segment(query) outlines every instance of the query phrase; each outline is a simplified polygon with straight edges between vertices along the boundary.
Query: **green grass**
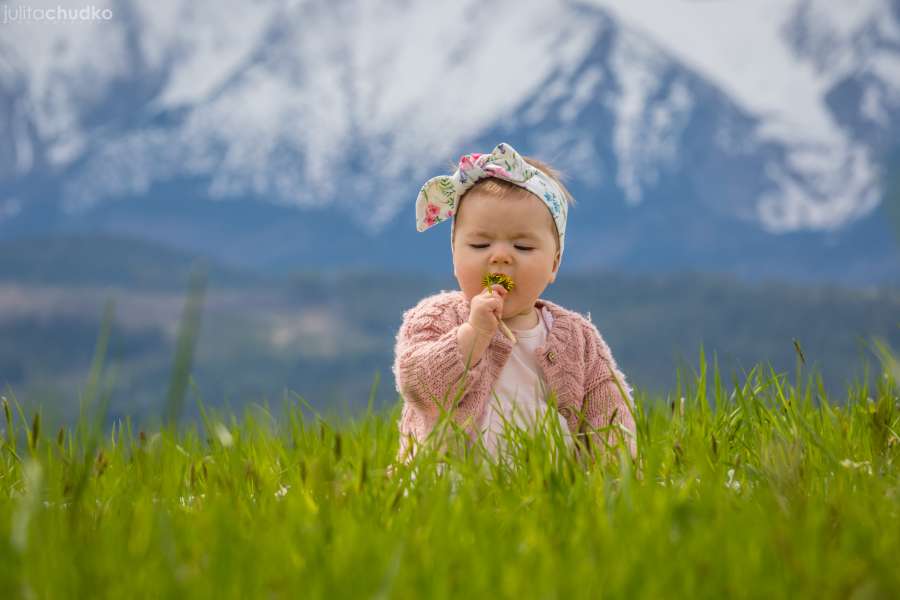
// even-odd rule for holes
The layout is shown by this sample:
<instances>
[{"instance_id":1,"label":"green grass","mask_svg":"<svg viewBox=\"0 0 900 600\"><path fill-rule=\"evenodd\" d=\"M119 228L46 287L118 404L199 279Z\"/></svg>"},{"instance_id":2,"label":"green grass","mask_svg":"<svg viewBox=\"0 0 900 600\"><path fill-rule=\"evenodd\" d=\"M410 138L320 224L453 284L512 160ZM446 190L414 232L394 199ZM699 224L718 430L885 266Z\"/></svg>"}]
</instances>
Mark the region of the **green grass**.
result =
<instances>
[{"instance_id":1,"label":"green grass","mask_svg":"<svg viewBox=\"0 0 900 600\"><path fill-rule=\"evenodd\" d=\"M108 304L77 423L60 429L53 411L23 407L10 389L0 401L0 598L189 597L659 597L900 597L900 486L897 463L900 452L900 367L883 343L878 346L883 371L830 399L820 378L808 372L798 343L798 372L789 376L760 365L739 379L723 382L717 364L710 369L701 350L698 372L680 377L667 397L639 395L636 418L639 452L635 461L620 447L609 447L596 462L581 461L562 451L558 428L531 436L514 431L509 464L487 463L477 452L421 453L411 466L396 465L398 404L373 412L377 379L366 412L344 419L320 417L303 399L290 395L276 412L258 406L236 415L204 409L192 384L206 283L204 274L192 274L158 426L107 420L116 370L105 367L115 310ZM184 424L183 414L196 410L201 420ZM641 355L639 364L669 366Z\"/></svg>"},{"instance_id":2,"label":"green grass","mask_svg":"<svg viewBox=\"0 0 900 600\"><path fill-rule=\"evenodd\" d=\"M171 422L152 432L133 431L128 422L101 429L102 404L95 369L81 422L75 428L44 432L39 417L22 413L9 391L4 399L0 448L0 586L4 597L46 598L85 597L541 597L835 597L884 598L900 596L900 480L900 412L895 361L885 352L883 373L873 390L859 384L838 400L824 397L819 378L800 369L790 377L759 367L727 385L701 356L700 371L683 380L670 398L637 397L638 459L634 463L620 446L606 450L603 460L585 463L553 450L552 436L517 436L509 465L486 463L476 455L420 453L412 465L387 474L396 452L398 404L386 412L370 411L337 424L310 415L298 397L288 398L278 417L259 407L239 417L204 412L203 423L178 427Z\"/></svg>"}]
</instances>

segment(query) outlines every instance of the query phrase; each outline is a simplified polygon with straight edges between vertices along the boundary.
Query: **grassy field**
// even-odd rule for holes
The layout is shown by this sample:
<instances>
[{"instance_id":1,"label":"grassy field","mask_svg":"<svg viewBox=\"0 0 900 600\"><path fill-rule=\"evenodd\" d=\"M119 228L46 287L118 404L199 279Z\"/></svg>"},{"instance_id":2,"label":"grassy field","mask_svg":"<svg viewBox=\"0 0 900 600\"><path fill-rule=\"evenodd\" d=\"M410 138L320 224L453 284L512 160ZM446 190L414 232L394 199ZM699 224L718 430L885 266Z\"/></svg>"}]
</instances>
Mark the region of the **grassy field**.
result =
<instances>
[{"instance_id":1,"label":"grassy field","mask_svg":"<svg viewBox=\"0 0 900 600\"><path fill-rule=\"evenodd\" d=\"M2 399L4 432L0 444L0 586L4 597L42 598L145 597L495 597L900 597L900 409L895 362L887 352L876 390L858 386L839 399L823 397L817 377L802 370L788 376L757 367L739 381L725 382L705 362L667 398L638 397L638 460L633 462L619 445L589 464L557 451L553 436L516 436L508 464L485 461L480 455L420 453L412 465L389 472L398 445L396 422L399 406L387 413L369 412L337 424L308 413L298 396L274 413L258 407L239 417L204 412L203 423L135 432L127 422L101 428L102 398L95 381L84 393L85 415L76 428L45 432L38 417L20 412L13 397Z\"/></svg>"}]
</instances>

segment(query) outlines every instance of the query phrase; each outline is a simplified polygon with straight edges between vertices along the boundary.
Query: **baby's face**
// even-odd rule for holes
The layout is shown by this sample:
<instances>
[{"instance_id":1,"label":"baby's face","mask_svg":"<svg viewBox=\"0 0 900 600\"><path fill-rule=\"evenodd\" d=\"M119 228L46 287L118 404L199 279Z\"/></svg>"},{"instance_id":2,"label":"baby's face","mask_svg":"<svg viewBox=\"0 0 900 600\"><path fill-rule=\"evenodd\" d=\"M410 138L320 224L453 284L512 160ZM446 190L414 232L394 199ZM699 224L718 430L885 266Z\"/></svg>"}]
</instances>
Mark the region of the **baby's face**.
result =
<instances>
[{"instance_id":1,"label":"baby's face","mask_svg":"<svg viewBox=\"0 0 900 600\"><path fill-rule=\"evenodd\" d=\"M545 204L530 193L514 194L500 198L474 190L465 195L456 215L453 260L454 274L462 291L469 301L483 290L482 279L487 272L499 272L510 276L516 285L504 302L503 319L526 313L534 306L535 301L550 283L554 281L559 267L556 231L551 215Z\"/></svg>"}]
</instances>

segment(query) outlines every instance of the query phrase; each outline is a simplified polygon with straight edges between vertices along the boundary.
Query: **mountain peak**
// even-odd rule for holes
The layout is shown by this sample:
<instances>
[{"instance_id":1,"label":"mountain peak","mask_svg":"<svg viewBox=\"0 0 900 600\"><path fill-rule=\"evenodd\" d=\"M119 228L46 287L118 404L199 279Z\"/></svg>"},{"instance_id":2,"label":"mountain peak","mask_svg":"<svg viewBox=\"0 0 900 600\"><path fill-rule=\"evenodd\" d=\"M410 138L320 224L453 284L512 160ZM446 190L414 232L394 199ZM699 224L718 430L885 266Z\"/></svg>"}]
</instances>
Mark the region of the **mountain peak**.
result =
<instances>
[{"instance_id":1,"label":"mountain peak","mask_svg":"<svg viewBox=\"0 0 900 600\"><path fill-rule=\"evenodd\" d=\"M750 3L672 3L665 0L547 2L525 8L511 0L486 4L470 0L440 6L402 2L295 2L282 5L227 2L210 5L168 0L149 5L130 0L97 4L114 12L110 20L64 23L15 22L4 25L0 85L0 181L8 192L0 201L0 236L37 203L57 205L61 222L89 223L90 215L113 201L133 199L135 209L158 200L158 189L197 200L255 202L309 211L336 210L371 236L378 236L409 211L418 185L465 151L485 151L502 139L563 167L580 199L602 198L604 208L627 220L642 210L670 214L663 202L680 201L679 219L714 218L743 223L763 234L840 231L872 215L880 200L880 157L900 132L900 31L896 9L885 0L869 0L838 6L819 0L766 0Z\"/></svg>"}]
</instances>

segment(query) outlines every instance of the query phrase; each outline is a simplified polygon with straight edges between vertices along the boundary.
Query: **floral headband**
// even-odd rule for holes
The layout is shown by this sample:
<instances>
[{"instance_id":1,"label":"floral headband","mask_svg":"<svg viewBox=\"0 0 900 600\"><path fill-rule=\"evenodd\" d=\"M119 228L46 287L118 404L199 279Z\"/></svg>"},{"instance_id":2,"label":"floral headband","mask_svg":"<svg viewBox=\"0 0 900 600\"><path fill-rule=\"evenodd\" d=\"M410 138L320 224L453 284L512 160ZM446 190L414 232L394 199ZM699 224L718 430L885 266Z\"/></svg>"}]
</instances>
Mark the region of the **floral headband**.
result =
<instances>
[{"instance_id":1,"label":"floral headband","mask_svg":"<svg viewBox=\"0 0 900 600\"><path fill-rule=\"evenodd\" d=\"M421 188L416 203L416 218L417 230L421 232L454 216L460 199L479 180L492 177L507 181L527 190L544 202L552 215L559 237L560 259L563 251L568 207L564 194L555 181L542 171L527 163L513 147L505 143L499 143L490 154L468 154L461 157L456 171L451 176L438 176L427 181Z\"/></svg>"}]
</instances>

